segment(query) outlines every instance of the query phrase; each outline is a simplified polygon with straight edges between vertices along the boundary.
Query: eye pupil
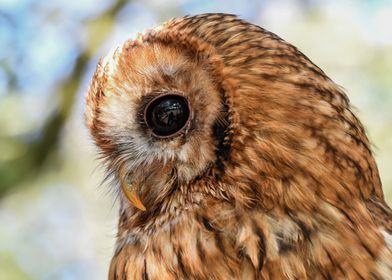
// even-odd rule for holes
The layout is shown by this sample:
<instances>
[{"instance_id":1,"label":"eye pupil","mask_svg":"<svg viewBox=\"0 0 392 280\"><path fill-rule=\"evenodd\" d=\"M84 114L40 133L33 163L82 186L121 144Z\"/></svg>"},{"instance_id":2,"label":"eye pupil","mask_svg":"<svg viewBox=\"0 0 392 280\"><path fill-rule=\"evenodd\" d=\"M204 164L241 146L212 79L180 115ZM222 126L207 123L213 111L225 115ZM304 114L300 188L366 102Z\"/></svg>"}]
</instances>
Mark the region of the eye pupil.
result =
<instances>
[{"instance_id":1,"label":"eye pupil","mask_svg":"<svg viewBox=\"0 0 392 280\"><path fill-rule=\"evenodd\" d=\"M151 101L146 107L144 116L146 124L151 128L154 135L160 137L169 137L175 135L185 127L189 119L190 112L189 105L187 101L184 97L177 95L166 95L157 98Z\"/></svg>"},{"instance_id":2,"label":"eye pupil","mask_svg":"<svg viewBox=\"0 0 392 280\"><path fill-rule=\"evenodd\" d=\"M169 128L174 127L176 122L177 123L181 122L181 117L183 114L183 109L180 103L176 100L172 99L168 99L158 104L153 108L152 117L156 124L158 124L163 127L165 128Z\"/></svg>"}]
</instances>

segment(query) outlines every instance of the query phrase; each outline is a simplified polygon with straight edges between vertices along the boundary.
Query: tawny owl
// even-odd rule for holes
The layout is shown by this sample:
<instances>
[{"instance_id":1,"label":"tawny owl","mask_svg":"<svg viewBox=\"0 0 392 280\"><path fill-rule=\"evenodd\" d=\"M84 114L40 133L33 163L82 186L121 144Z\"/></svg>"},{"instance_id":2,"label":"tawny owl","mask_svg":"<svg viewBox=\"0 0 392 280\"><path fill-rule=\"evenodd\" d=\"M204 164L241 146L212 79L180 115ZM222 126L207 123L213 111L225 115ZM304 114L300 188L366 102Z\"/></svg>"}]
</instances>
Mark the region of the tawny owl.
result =
<instances>
[{"instance_id":1,"label":"tawny owl","mask_svg":"<svg viewBox=\"0 0 392 280\"><path fill-rule=\"evenodd\" d=\"M266 30L227 14L205 14L174 19L118 47L100 61L91 83L87 97L86 121L93 138L100 151L109 176L113 176L121 200L117 242L109 273L109 279L392 279L392 212L384 200L378 171L364 128L351 111L348 99L341 89L304 55L293 46Z\"/></svg>"}]
</instances>

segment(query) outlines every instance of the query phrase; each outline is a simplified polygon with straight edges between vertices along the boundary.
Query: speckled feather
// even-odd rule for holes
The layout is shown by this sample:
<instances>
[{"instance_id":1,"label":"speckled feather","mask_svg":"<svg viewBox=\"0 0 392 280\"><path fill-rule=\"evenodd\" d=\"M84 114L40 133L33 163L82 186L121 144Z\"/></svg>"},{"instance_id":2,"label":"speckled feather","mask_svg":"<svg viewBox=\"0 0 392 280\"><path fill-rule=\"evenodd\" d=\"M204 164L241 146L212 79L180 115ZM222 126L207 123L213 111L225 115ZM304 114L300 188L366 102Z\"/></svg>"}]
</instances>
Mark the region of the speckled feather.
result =
<instances>
[{"instance_id":1,"label":"speckled feather","mask_svg":"<svg viewBox=\"0 0 392 280\"><path fill-rule=\"evenodd\" d=\"M279 37L259 27L225 14L205 14L175 19L116 48L99 63L86 99L86 121L108 172L119 183L119 169L124 168L130 179L144 182L141 198L147 210L137 210L120 191L120 212L117 243L108 279L387 279L392 279L392 253L387 245L392 235L392 212L384 200L378 170L362 125L351 111L348 99L342 90L303 54ZM188 98L192 108L192 118L185 132L171 139L155 139L144 122L140 112L147 102L162 92L176 92Z\"/></svg>"}]
</instances>

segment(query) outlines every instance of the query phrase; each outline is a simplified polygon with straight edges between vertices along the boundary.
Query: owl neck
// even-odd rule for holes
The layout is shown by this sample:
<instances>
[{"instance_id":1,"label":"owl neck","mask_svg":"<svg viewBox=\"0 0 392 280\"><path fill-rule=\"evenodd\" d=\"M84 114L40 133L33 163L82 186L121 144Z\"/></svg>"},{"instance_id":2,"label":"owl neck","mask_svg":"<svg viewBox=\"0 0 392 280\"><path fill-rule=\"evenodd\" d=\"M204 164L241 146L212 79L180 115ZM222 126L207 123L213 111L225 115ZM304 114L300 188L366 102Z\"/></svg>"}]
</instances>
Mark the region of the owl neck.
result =
<instances>
[{"instance_id":1,"label":"owl neck","mask_svg":"<svg viewBox=\"0 0 392 280\"><path fill-rule=\"evenodd\" d=\"M278 279L288 275L298 279L314 279L323 275L329 275L333 279L337 279L349 274L348 279L366 279L370 275L374 275L380 279L384 276L382 270L389 270L387 260L390 256L380 234L376 230L372 220L367 214L362 204L357 201L352 202L351 208L343 212L325 201L318 200L318 205L311 209L307 209L306 204L296 210L290 210L286 207L275 207L267 211L260 208L250 209L228 201L223 201L211 196L205 196L199 205L195 204L177 211L174 216L143 216L151 219L142 226L135 223L134 216L125 205L121 205L118 240L110 271L111 279L117 279L115 274L140 279L203 278L203 275L214 275L216 279L256 279L261 275L273 275L273 279Z\"/></svg>"}]
</instances>

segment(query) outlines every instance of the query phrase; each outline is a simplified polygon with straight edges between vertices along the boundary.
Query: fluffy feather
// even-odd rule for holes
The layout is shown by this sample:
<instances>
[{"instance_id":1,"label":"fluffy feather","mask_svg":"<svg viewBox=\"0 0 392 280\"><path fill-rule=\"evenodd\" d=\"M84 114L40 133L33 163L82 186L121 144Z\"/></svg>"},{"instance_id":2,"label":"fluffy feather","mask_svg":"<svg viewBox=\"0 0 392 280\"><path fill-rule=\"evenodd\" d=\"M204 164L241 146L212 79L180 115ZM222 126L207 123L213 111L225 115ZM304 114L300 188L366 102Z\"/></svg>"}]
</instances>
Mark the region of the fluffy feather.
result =
<instances>
[{"instance_id":1,"label":"fluffy feather","mask_svg":"<svg viewBox=\"0 0 392 280\"><path fill-rule=\"evenodd\" d=\"M120 170L124 169L128 180L142 181L141 199L147 211L139 211L121 194L117 245L110 269L109 279L387 279L392 279L392 253L388 246L392 232L392 211L384 201L378 170L362 125L350 109L349 101L344 92L302 53L279 37L261 28L226 14L205 14L175 19L118 47L99 63L87 96L86 121L108 171L121 184ZM192 109L192 116L188 127L178 136L167 139L156 139L144 122L141 112L149 100L164 92L175 92L188 99Z\"/></svg>"}]
</instances>

